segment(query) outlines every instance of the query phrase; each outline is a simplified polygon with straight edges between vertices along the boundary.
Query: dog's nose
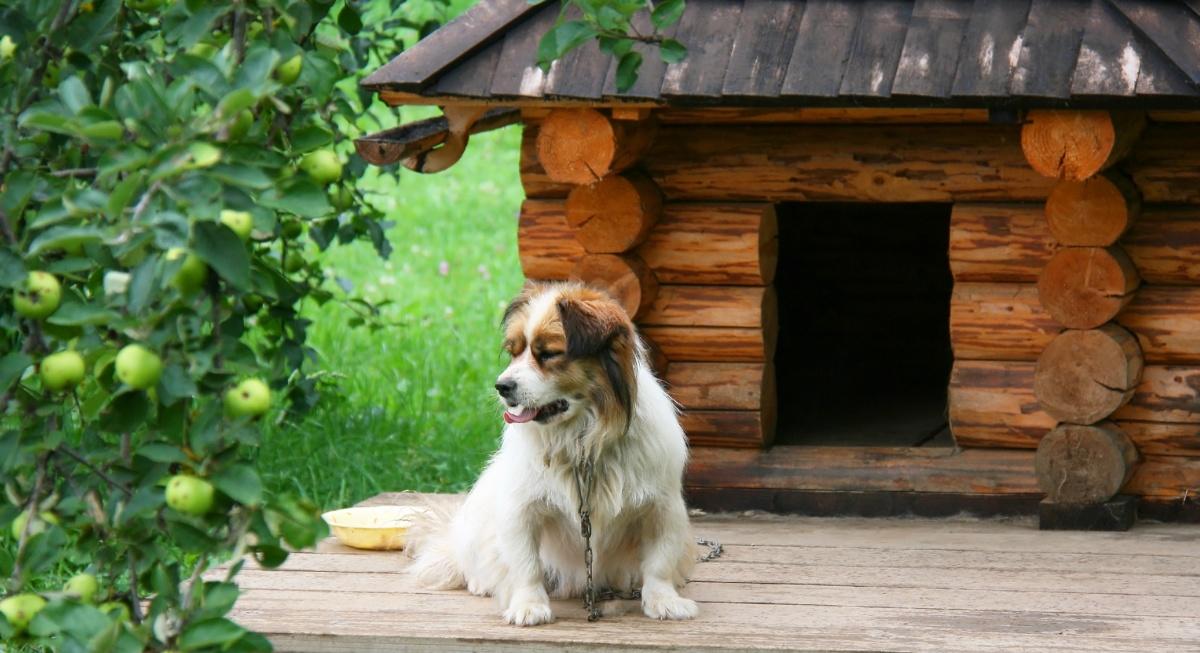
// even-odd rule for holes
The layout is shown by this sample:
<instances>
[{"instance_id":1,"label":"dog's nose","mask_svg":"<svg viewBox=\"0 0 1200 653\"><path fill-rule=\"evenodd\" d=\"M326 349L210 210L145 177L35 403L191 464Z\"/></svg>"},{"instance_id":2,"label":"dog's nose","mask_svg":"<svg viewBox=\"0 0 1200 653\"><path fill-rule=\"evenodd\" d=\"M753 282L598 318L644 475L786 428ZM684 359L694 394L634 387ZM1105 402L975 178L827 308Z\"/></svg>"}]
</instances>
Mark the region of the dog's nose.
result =
<instances>
[{"instance_id":1,"label":"dog's nose","mask_svg":"<svg viewBox=\"0 0 1200 653\"><path fill-rule=\"evenodd\" d=\"M495 385L495 388L502 398L510 399L517 386L516 381L509 379L499 379Z\"/></svg>"}]
</instances>

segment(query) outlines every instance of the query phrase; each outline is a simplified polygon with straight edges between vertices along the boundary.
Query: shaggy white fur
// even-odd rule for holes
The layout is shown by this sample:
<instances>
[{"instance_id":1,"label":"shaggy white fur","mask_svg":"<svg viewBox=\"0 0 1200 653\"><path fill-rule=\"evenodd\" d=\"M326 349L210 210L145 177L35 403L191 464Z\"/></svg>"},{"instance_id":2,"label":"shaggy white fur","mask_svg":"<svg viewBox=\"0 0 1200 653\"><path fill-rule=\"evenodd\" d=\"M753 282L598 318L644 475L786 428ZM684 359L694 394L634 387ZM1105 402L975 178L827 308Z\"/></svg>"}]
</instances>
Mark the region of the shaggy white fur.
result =
<instances>
[{"instance_id":1,"label":"shaggy white fur","mask_svg":"<svg viewBox=\"0 0 1200 653\"><path fill-rule=\"evenodd\" d=\"M595 483L591 499L595 586L625 591L641 588L643 613L654 619L690 619L698 614L696 602L678 595L694 561L694 547L681 487L687 448L675 405L647 365L642 344L637 340L633 384L636 389L628 433L623 424L605 424L578 394L571 397L571 408L548 423L531 422L507 424L502 443L459 509L413 539L414 571L425 585L444 589L466 587L472 594L496 596L508 624L535 625L553 621L550 598L581 597L585 586L584 555L573 466L583 451L594 448ZM543 378L531 361L529 347L500 378L519 378L532 407L558 400L552 378ZM529 300L526 310L526 341L534 341L533 330L555 316L557 296L573 286L551 286ZM597 431L619 429L619 433Z\"/></svg>"}]
</instances>

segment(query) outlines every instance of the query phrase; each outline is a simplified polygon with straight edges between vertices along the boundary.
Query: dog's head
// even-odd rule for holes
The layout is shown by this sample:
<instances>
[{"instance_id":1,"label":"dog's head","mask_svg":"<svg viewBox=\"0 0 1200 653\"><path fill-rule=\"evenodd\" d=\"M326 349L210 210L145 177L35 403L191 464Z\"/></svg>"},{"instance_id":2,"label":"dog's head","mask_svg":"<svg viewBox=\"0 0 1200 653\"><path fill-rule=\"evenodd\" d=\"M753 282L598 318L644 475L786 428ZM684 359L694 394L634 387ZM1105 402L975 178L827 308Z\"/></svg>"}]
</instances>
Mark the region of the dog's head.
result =
<instances>
[{"instance_id":1,"label":"dog's head","mask_svg":"<svg viewBox=\"0 0 1200 653\"><path fill-rule=\"evenodd\" d=\"M622 308L604 293L581 285L530 285L511 303L504 315L505 347L512 360L496 382L496 389L506 410L504 417L507 423L551 423L590 414L602 427L616 427L623 433L628 427L636 393L635 371L637 343L633 325Z\"/></svg>"}]
</instances>

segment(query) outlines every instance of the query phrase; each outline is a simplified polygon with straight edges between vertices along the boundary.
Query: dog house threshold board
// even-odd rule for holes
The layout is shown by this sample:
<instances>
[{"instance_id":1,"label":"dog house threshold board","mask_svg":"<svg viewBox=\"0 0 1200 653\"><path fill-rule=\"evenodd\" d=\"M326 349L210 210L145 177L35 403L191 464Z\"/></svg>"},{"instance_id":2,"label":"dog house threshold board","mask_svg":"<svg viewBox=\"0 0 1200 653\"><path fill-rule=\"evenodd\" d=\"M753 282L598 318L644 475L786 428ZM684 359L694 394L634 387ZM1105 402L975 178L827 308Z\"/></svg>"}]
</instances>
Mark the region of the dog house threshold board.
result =
<instances>
[{"instance_id":1,"label":"dog house threshold board","mask_svg":"<svg viewBox=\"0 0 1200 653\"><path fill-rule=\"evenodd\" d=\"M966 512L991 515L1034 513L1042 496L1033 473L1034 450L958 449L947 447L855 447L780 445L764 451L693 447L684 485L691 505L708 510L736 510L755 509L813 515L869 515L914 514L935 516Z\"/></svg>"}]
</instances>

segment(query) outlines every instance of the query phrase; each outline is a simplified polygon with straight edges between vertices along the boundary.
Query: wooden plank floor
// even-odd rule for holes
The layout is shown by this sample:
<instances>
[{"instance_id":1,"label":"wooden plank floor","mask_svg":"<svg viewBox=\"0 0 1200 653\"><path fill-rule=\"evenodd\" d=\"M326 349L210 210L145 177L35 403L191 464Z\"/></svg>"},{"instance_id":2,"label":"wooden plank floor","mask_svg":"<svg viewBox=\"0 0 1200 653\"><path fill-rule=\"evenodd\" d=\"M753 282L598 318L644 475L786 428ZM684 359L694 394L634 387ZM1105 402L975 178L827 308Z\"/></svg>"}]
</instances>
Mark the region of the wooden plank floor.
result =
<instances>
[{"instance_id":1,"label":"wooden plank floor","mask_svg":"<svg viewBox=\"0 0 1200 653\"><path fill-rule=\"evenodd\" d=\"M495 602L459 591L439 592L420 589L405 572L408 562L402 553L356 552L328 539L316 552L294 554L282 570L245 569L238 577L245 593L232 618L269 636L279 651L611 651L637 649L668 651L798 650L803 651L1200 651L1200 526L1143 523L1126 533L1039 532L1033 520L800 518L759 515L716 515L694 517L696 535L720 539L726 550L720 559L698 565L684 593L701 603L701 617L689 622L649 621L632 603L627 614L590 624L576 601L555 602L556 623L529 629L502 625ZM383 495L367 503L413 503L415 495Z\"/></svg>"}]
</instances>

